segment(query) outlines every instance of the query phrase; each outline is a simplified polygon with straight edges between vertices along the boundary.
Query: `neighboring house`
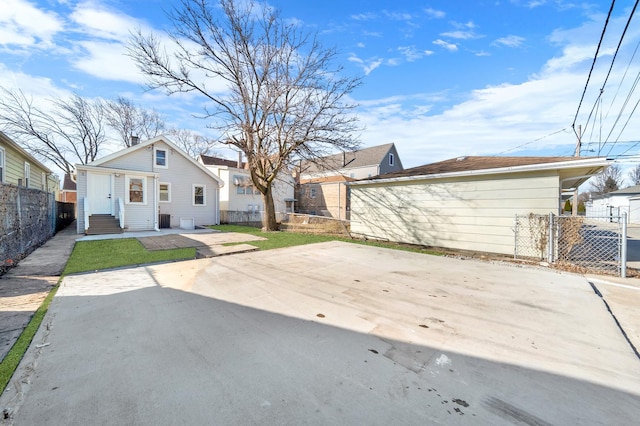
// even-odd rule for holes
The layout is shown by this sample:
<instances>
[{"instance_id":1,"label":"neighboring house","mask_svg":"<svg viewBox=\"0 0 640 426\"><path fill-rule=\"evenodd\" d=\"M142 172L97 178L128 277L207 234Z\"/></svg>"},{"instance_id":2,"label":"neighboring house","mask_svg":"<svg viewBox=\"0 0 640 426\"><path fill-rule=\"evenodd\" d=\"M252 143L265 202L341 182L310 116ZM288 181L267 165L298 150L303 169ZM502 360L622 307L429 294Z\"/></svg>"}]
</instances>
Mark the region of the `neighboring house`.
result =
<instances>
[{"instance_id":1,"label":"neighboring house","mask_svg":"<svg viewBox=\"0 0 640 426\"><path fill-rule=\"evenodd\" d=\"M605 220L615 217L619 217L624 213L628 214L627 221L630 223L640 224L640 184L594 197L585 203L586 211L586 216L592 218L601 218Z\"/></svg>"},{"instance_id":2,"label":"neighboring house","mask_svg":"<svg viewBox=\"0 0 640 426\"><path fill-rule=\"evenodd\" d=\"M298 211L306 214L332 217L338 219L349 219L349 188L345 183L355 181L354 178L338 175L301 180L298 189L297 199L298 201Z\"/></svg>"},{"instance_id":3,"label":"neighboring house","mask_svg":"<svg viewBox=\"0 0 640 426\"><path fill-rule=\"evenodd\" d=\"M264 205L261 193L254 187L247 164L240 159L236 161L205 155L200 155L197 161L226 183L220 192L220 209L223 222L240 222L247 215L240 214L236 215L232 214L238 212L249 213L258 213L264 211ZM292 175L288 173L281 173L274 182L272 188L274 205L276 213L288 213L293 212L294 204L294 181Z\"/></svg>"},{"instance_id":4,"label":"neighboring house","mask_svg":"<svg viewBox=\"0 0 640 426\"><path fill-rule=\"evenodd\" d=\"M128 231L157 230L161 227L174 227L189 228L219 223L219 190L224 184L220 179L178 147L165 136L159 136L104 157L86 165L77 165L78 233L86 232L90 229L92 218L114 217L120 228Z\"/></svg>"},{"instance_id":5,"label":"neighboring house","mask_svg":"<svg viewBox=\"0 0 640 426\"><path fill-rule=\"evenodd\" d=\"M572 195L572 191L591 176L600 172L610 164L608 160L600 158L542 157L461 157L351 183L351 233L367 237L437 247L506 254L514 254L514 221L516 215L560 213L561 200Z\"/></svg>"},{"instance_id":6,"label":"neighboring house","mask_svg":"<svg viewBox=\"0 0 640 426\"><path fill-rule=\"evenodd\" d=\"M73 180L71 175L68 172L64 177L63 184L62 188L60 192L60 201L68 203L77 203L77 183Z\"/></svg>"},{"instance_id":7,"label":"neighboring house","mask_svg":"<svg viewBox=\"0 0 640 426\"><path fill-rule=\"evenodd\" d=\"M296 190L297 212L325 216L341 219L349 219L350 204L349 189L346 183L358 179L369 178L379 175L403 170L402 164L394 144L390 143L349 152L345 152L321 158L313 162L304 160L300 165L299 172L299 183Z\"/></svg>"},{"instance_id":8,"label":"neighboring house","mask_svg":"<svg viewBox=\"0 0 640 426\"><path fill-rule=\"evenodd\" d=\"M0 183L5 184L10 184L22 187L41 190L42 191L56 194L56 200L59 192L59 181L56 175L47 167L33 157L28 153L19 145L2 132L0 132Z\"/></svg>"}]
</instances>

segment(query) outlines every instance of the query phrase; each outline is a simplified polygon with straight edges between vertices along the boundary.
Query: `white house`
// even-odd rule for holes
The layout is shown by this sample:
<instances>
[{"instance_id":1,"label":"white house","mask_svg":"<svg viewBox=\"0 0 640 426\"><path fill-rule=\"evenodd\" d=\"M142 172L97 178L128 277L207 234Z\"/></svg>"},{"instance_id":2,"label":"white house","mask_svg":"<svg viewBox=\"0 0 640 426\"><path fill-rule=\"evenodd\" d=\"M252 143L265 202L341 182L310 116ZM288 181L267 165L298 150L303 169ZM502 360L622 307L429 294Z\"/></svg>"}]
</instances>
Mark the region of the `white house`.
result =
<instances>
[{"instance_id":1,"label":"white house","mask_svg":"<svg viewBox=\"0 0 640 426\"><path fill-rule=\"evenodd\" d=\"M536 157L461 157L350 183L351 195L351 230L353 234L392 241L447 248L506 254L514 254L514 220L516 215L559 213L562 200L582 183L605 168L610 163L603 158Z\"/></svg>"},{"instance_id":2,"label":"white house","mask_svg":"<svg viewBox=\"0 0 640 426\"><path fill-rule=\"evenodd\" d=\"M161 227L177 227L188 228L219 223L219 191L224 182L174 144L167 136L159 136L114 153L86 165L76 165L77 175L78 216L77 223L78 233L91 232L92 222L98 223L98 218L102 219L112 217L118 224L120 229L131 231L157 230Z\"/></svg>"},{"instance_id":3,"label":"white house","mask_svg":"<svg viewBox=\"0 0 640 426\"><path fill-rule=\"evenodd\" d=\"M226 183L220 192L220 209L223 220L233 222L234 215L229 212L258 213L264 211L264 205L261 193L253 185L247 164L240 159L236 161L205 155L200 155L197 161ZM294 202L294 179L290 173L280 173L272 186L274 206L276 213L282 213L293 212ZM243 217L242 214L236 217Z\"/></svg>"},{"instance_id":4,"label":"white house","mask_svg":"<svg viewBox=\"0 0 640 426\"><path fill-rule=\"evenodd\" d=\"M611 218L618 218L624 213L628 214L627 221L630 223L640 224L640 184L594 197L585 203L586 211L586 216L592 218L599 218L605 220L611 220Z\"/></svg>"}]
</instances>

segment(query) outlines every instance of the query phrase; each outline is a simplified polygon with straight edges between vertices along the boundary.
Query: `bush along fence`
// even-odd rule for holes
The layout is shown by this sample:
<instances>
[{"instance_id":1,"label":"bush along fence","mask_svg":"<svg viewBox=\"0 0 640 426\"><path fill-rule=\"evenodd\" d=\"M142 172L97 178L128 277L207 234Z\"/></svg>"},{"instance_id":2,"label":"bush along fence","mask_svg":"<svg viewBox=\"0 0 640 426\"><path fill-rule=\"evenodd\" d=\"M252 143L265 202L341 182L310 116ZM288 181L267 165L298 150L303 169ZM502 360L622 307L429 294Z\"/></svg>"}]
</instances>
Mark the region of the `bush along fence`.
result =
<instances>
[{"instance_id":1,"label":"bush along fence","mask_svg":"<svg viewBox=\"0 0 640 426\"><path fill-rule=\"evenodd\" d=\"M622 216L613 218L609 216L605 218L546 215L529 214L516 216L514 229L515 237L514 259L544 261L550 264L579 273L587 273L591 272L612 274L626 277L627 242L627 216L623 212Z\"/></svg>"},{"instance_id":2,"label":"bush along fence","mask_svg":"<svg viewBox=\"0 0 640 426\"><path fill-rule=\"evenodd\" d=\"M279 230L299 233L322 234L336 235L338 236L351 237L350 230L350 221L337 219L330 217L293 213L288 213L283 219Z\"/></svg>"},{"instance_id":3,"label":"bush along fence","mask_svg":"<svg viewBox=\"0 0 640 426\"><path fill-rule=\"evenodd\" d=\"M56 231L63 228L65 223L69 225L75 218L73 212L73 204L56 202L53 193L49 193L38 190L4 184L0 186L0 274L26 256L53 236ZM59 219L58 211L62 212Z\"/></svg>"}]
</instances>

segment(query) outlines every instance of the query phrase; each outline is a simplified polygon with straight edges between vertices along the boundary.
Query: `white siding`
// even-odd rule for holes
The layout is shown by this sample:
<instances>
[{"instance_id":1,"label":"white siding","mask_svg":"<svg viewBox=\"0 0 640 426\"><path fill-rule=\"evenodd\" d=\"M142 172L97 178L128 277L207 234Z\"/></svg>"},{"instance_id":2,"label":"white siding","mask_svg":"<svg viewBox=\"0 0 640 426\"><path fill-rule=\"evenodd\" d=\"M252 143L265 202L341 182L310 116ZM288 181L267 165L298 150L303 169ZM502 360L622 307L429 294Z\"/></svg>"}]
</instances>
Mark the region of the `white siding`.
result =
<instances>
[{"instance_id":1,"label":"white siding","mask_svg":"<svg viewBox=\"0 0 640 426\"><path fill-rule=\"evenodd\" d=\"M513 229L515 214L558 212L559 200L559 180L557 174L550 173L546 176L524 175L510 178L500 177L466 178L413 182L373 184L364 186L351 186L351 229L353 233L394 241L448 248L508 254L512 254L514 249L514 238Z\"/></svg>"},{"instance_id":2,"label":"white siding","mask_svg":"<svg viewBox=\"0 0 640 426\"><path fill-rule=\"evenodd\" d=\"M195 226L201 226L217 224L219 219L218 183L210 175L179 153L171 150L168 146L157 142L156 147L166 146L168 158L168 168L157 168L153 171L161 174L155 184L157 193L159 182L171 183L171 202L158 204L160 214L171 214L171 227L180 227L180 218L193 218ZM206 186L206 206L193 206L192 189L194 184Z\"/></svg>"}]
</instances>

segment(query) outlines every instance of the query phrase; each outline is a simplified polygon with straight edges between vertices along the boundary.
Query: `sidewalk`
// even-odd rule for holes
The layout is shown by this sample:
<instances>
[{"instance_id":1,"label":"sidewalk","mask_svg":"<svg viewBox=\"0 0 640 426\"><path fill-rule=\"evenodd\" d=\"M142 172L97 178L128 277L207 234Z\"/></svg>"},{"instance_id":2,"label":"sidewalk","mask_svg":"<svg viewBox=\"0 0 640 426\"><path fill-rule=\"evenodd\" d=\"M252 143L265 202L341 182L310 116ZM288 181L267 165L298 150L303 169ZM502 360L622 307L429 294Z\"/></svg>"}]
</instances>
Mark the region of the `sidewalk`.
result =
<instances>
[{"instance_id":1,"label":"sidewalk","mask_svg":"<svg viewBox=\"0 0 640 426\"><path fill-rule=\"evenodd\" d=\"M0 362L4 358L50 291L56 284L64 268L71 253L77 238L83 236L76 233L75 222L56 234L42 246L38 248L0 278Z\"/></svg>"}]
</instances>

